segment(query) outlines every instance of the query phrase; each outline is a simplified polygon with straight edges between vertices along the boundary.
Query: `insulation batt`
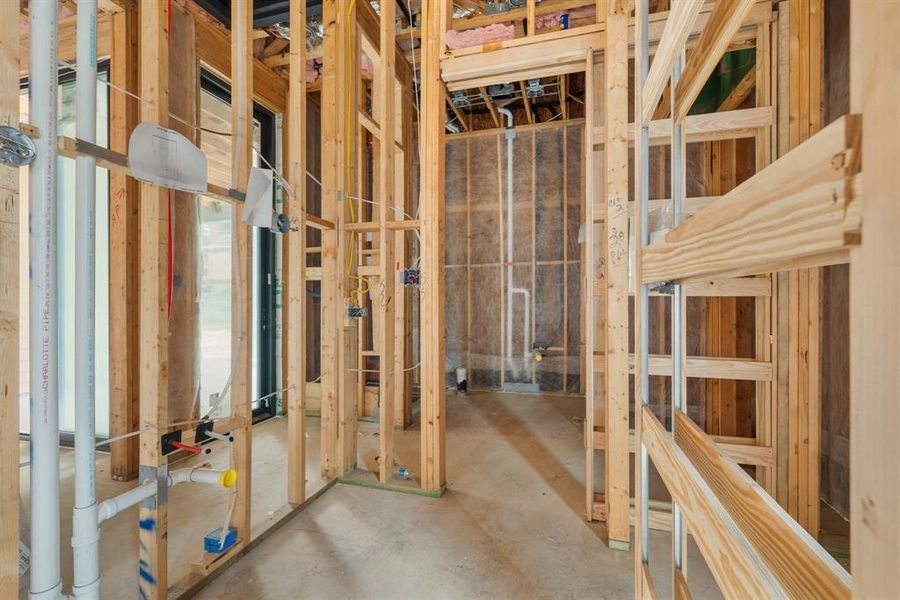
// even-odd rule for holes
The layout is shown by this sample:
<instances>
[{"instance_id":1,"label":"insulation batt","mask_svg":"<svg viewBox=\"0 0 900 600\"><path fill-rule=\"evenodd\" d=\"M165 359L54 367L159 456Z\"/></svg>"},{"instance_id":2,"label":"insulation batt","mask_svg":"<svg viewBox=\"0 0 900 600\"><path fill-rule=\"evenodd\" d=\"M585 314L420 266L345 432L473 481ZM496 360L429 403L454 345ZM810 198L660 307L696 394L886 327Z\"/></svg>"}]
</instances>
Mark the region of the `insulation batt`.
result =
<instances>
[{"instance_id":1,"label":"insulation batt","mask_svg":"<svg viewBox=\"0 0 900 600\"><path fill-rule=\"evenodd\" d=\"M502 24L498 23L483 27L461 31L451 30L446 32L446 40L448 48L452 50L481 45L488 43L513 39L515 36L515 27L511 24Z\"/></svg>"}]
</instances>

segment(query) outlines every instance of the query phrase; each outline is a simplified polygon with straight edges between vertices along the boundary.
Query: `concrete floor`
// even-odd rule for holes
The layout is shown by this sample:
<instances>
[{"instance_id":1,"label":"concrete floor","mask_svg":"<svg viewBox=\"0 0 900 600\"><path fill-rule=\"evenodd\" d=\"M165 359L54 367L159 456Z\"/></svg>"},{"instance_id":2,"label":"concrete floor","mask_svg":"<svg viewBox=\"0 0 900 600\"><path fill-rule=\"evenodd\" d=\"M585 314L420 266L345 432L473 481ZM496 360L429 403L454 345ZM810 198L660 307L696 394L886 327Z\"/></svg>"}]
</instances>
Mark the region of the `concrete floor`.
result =
<instances>
[{"instance_id":1,"label":"concrete floor","mask_svg":"<svg viewBox=\"0 0 900 600\"><path fill-rule=\"evenodd\" d=\"M447 493L439 499L344 485L332 489L227 570L197 597L210 599L355 598L631 598L633 594L633 553L608 550L603 525L585 523L582 516L583 491L582 398L474 393L462 397L448 391ZM651 532L651 560L660 597L671 597L668 569L671 543L670 534ZM690 549L688 577L696 599L721 597L695 546ZM397 462L418 471L418 429L397 433ZM361 423L360 462L367 465L373 458L378 439L372 427Z\"/></svg>"},{"instance_id":2,"label":"concrete floor","mask_svg":"<svg viewBox=\"0 0 900 600\"><path fill-rule=\"evenodd\" d=\"M608 550L603 525L586 523L582 516L583 491L582 398L474 393L466 396L448 392L447 461L448 492L440 499L338 484L220 575L198 597L248 600L317 597L390 598L573 597L632 598L633 553ZM226 509L224 492L186 483L171 491L169 503L169 585L188 574L191 562L200 556L203 535L222 525ZM253 524L261 524L283 506L286 495L286 420L274 419L253 427ZM101 543L102 597L114 599L137 597L137 509L132 509L104 524ZM61 465L63 578L66 590L71 583L72 451L64 450ZM670 535L651 531L651 563L660 597L670 596ZM688 578L696 599L721 597L696 547L690 546ZM418 471L419 432L417 426L396 434L395 467L408 466L414 480ZM377 425L360 422L358 460L360 467L374 469L378 446ZM319 419L307 420L309 493L325 484L318 477ZM98 454L98 499L106 499L134 485L109 480L107 455ZM215 466L225 466L228 456L220 447L207 460ZM27 506L28 469L22 469L23 492ZM174 468L200 462L193 458Z\"/></svg>"}]
</instances>

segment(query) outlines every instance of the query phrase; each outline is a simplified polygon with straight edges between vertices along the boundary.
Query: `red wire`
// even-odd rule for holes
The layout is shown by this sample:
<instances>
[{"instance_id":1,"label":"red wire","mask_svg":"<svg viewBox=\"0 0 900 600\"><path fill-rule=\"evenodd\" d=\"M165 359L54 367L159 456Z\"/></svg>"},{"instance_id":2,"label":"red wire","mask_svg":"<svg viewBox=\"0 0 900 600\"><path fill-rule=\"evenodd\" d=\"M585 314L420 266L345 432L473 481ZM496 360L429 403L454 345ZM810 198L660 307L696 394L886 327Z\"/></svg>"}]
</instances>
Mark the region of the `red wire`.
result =
<instances>
[{"instance_id":1,"label":"red wire","mask_svg":"<svg viewBox=\"0 0 900 600\"><path fill-rule=\"evenodd\" d=\"M172 441L171 444L174 447L191 453L198 454L202 452L202 447L193 446L176 441Z\"/></svg>"}]
</instances>

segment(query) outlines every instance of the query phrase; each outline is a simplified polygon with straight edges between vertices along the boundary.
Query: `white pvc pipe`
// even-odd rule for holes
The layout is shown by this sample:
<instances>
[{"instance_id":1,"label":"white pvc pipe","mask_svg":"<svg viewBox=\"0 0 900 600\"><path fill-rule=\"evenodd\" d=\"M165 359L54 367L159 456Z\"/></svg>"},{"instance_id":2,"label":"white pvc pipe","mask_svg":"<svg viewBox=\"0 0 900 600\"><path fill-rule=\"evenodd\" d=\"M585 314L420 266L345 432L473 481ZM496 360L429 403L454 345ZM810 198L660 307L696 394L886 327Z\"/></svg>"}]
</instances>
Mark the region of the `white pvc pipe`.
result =
<instances>
[{"instance_id":1,"label":"white pvc pipe","mask_svg":"<svg viewBox=\"0 0 900 600\"><path fill-rule=\"evenodd\" d=\"M530 291L525 288L515 287L513 283L514 237L514 223L513 214L514 206L513 165L513 141L516 136L513 114L508 108L500 107L497 111L507 117L506 137L507 141L507 179L506 252L507 273L506 316L506 352L507 364L512 368L514 377L519 377L519 367L512 361L513 317L513 298L515 294L522 294L525 299L524 308L523 357L527 359L531 354L530 341Z\"/></svg>"},{"instance_id":2,"label":"white pvc pipe","mask_svg":"<svg viewBox=\"0 0 900 600\"><path fill-rule=\"evenodd\" d=\"M75 242L75 338L78 345L75 354L75 501L73 511L73 533L71 541L73 550L74 572L73 593L76 597L98 600L100 596L99 543L95 484L95 258L96 166L94 157L84 155L76 157ZM78 0L77 12L76 137L91 143L96 143L97 79L96 43L97 0Z\"/></svg>"},{"instance_id":3,"label":"white pvc pipe","mask_svg":"<svg viewBox=\"0 0 900 600\"><path fill-rule=\"evenodd\" d=\"M97 512L97 525L126 509L139 503L145 499L152 497L157 492L157 483L155 480L143 483L137 487L100 503Z\"/></svg>"},{"instance_id":4,"label":"white pvc pipe","mask_svg":"<svg viewBox=\"0 0 900 600\"><path fill-rule=\"evenodd\" d=\"M30 497L32 523L31 532L30 595L33 599L57 599L61 597L60 559L58 354L56 202L57 122L57 2L53 0L32 0L29 6L30 35L29 86L29 104L30 122L41 132L35 141L36 155L29 172L29 202L30 338L29 359L31 404L30 425L31 478Z\"/></svg>"},{"instance_id":5,"label":"white pvc pipe","mask_svg":"<svg viewBox=\"0 0 900 600\"><path fill-rule=\"evenodd\" d=\"M97 512L97 527L106 520L154 495L157 489L157 482L153 480L143 483L135 488L100 503ZM201 468L186 468L170 472L167 477L167 487L171 488L181 483L189 482L219 485L227 488L233 486L233 480L229 482L225 480L230 470L220 470Z\"/></svg>"}]
</instances>

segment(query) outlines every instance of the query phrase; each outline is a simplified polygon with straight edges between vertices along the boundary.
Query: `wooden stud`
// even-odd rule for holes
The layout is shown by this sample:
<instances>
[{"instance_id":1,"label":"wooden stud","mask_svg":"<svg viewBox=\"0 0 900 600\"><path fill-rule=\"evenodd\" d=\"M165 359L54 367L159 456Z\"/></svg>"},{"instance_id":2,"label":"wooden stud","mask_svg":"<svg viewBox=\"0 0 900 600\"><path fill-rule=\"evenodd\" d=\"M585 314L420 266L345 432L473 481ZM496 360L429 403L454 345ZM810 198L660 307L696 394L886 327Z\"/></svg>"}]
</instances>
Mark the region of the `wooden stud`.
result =
<instances>
[{"instance_id":1,"label":"wooden stud","mask_svg":"<svg viewBox=\"0 0 900 600\"><path fill-rule=\"evenodd\" d=\"M869 191L863 212L865 226L862 247L852 255L850 277L852 294L850 306L851 353L850 368L851 379L850 528L855 598L900 598L900 579L896 575L900 561L900 504L900 476L893 461L900 444L897 427L900 422L900 405L896 400L900 382L900 372L897 368L900 334L897 305L900 294L900 273L896 258L900 253L900 238L895 230L900 218L900 205L894 200L900 181L896 160L900 147L900 106L896 103L897 82L900 75L900 46L886 42L900 30L900 12L894 2L851 3L850 42L851 111L863 114L864 187Z\"/></svg>"},{"instance_id":2,"label":"wooden stud","mask_svg":"<svg viewBox=\"0 0 900 600\"><path fill-rule=\"evenodd\" d=\"M788 325L791 338L788 375L790 394L788 400L792 416L798 420L788 425L788 446L792 451L789 458L788 481L788 506L794 509L791 513L814 536L818 534L819 520L819 441L820 435L819 414L821 406L819 348L820 295L819 291L820 269L808 269L794 275L788 291L790 304L797 308L791 313ZM824 41L823 0L797 0L790 3L788 32L790 76L789 103L789 144L793 149L818 132L822 122L821 115Z\"/></svg>"},{"instance_id":3,"label":"wooden stud","mask_svg":"<svg viewBox=\"0 0 900 600\"><path fill-rule=\"evenodd\" d=\"M395 238L385 226L392 217L395 204L395 73L393 52L382 52L378 74L377 107L379 122L383 135L378 144L380 175L378 179L378 215L381 228L379 233L381 286L377 298L381 328L379 355L379 429L380 445L378 478L381 483L388 483L393 470L393 408L396 380L403 377L402 371L395 373L395 324L394 313L396 305L394 279L398 275L394 265L395 247ZM388 2L381 5L380 48L392 48L395 43L394 37L396 8L394 3Z\"/></svg>"},{"instance_id":4,"label":"wooden stud","mask_svg":"<svg viewBox=\"0 0 900 600\"><path fill-rule=\"evenodd\" d=\"M527 0L527 5L526 7L527 11L526 15L527 25L527 35L532 36L536 34L536 4L535 0Z\"/></svg>"},{"instance_id":5,"label":"wooden stud","mask_svg":"<svg viewBox=\"0 0 900 600\"><path fill-rule=\"evenodd\" d=\"M558 77L558 84L560 104L560 110L563 120L569 120L568 99L568 91L567 89L568 75L563 74Z\"/></svg>"},{"instance_id":6,"label":"wooden stud","mask_svg":"<svg viewBox=\"0 0 900 600\"><path fill-rule=\"evenodd\" d=\"M290 0L290 23L293 40L290 51L288 116L287 123L287 175L294 194L288 200L288 211L290 219L297 222L297 231L287 234L287 266L286 281L287 301L286 354L288 422L288 501L293 505L301 505L306 499L306 334L307 330L306 317L307 300L305 271L306 223L306 116L307 91L306 86L306 0Z\"/></svg>"},{"instance_id":7,"label":"wooden stud","mask_svg":"<svg viewBox=\"0 0 900 600\"><path fill-rule=\"evenodd\" d=\"M445 355L444 316L444 176L445 159L443 91L440 58L444 45L444 37L450 17L450 6L447 0L424 4L423 27L422 98L420 124L421 140L420 209L423 242L422 246L421 333L421 485L423 489L438 491L445 486L445 430L446 410L444 364Z\"/></svg>"},{"instance_id":8,"label":"wooden stud","mask_svg":"<svg viewBox=\"0 0 900 600\"><path fill-rule=\"evenodd\" d=\"M523 102L526 112L527 119L529 124L535 124L535 117L530 98L528 97L526 87L524 81L520 81L519 84L522 98Z\"/></svg>"},{"instance_id":9,"label":"wooden stud","mask_svg":"<svg viewBox=\"0 0 900 600\"><path fill-rule=\"evenodd\" d=\"M140 264L138 251L140 243L139 214L140 182L122 173L110 170L109 275L109 299L110 437L116 437L139 429L139 342L140 338L139 283ZM112 18L112 49L110 63L110 80L113 85L128 90L137 90L139 86L138 12L132 7L116 13ZM140 120L140 104L125 94L114 92L109 95L109 142L111 151L127 153L129 135ZM110 471L113 479L126 481L138 476L139 454L138 437L133 437L110 444Z\"/></svg>"},{"instance_id":10,"label":"wooden stud","mask_svg":"<svg viewBox=\"0 0 900 600\"><path fill-rule=\"evenodd\" d=\"M140 463L144 478L157 481L157 494L143 503L139 509L140 571L139 585L141 597L153 600L167 596L167 549L166 458L161 452L160 436L168 423L167 338L166 294L167 262L166 245L167 191L148 183L141 183L140 222L140 312L140 390L141 404ZM141 120L165 127L168 123L168 16L166 3L142 2L140 6L140 53L142 60L140 96L146 100L141 106Z\"/></svg>"},{"instance_id":11,"label":"wooden stud","mask_svg":"<svg viewBox=\"0 0 900 600\"><path fill-rule=\"evenodd\" d=\"M605 255L607 288L605 346L607 369L605 376L605 424L608 450L605 454L605 493L608 504L607 528L611 548L630 547L630 531L628 512L630 492L629 458L626 450L629 424L628 328L629 314L628 279L628 164L628 44L629 2L625 0L610 0L608 4L605 63L605 123L607 138L604 150L605 162L606 232Z\"/></svg>"},{"instance_id":12,"label":"wooden stud","mask_svg":"<svg viewBox=\"0 0 900 600\"><path fill-rule=\"evenodd\" d=\"M399 382L395 385L394 412L394 427L405 428L412 420L412 381L414 373L412 361L412 338L410 290L405 287L399 277L394 279L395 291L395 335L394 372ZM395 159L395 215L401 217L413 212L410 204L411 198L412 142L413 91L409 85L398 80L395 103L398 111L397 132L397 140L401 149L401 156ZM396 259L404 266L410 266L411 262L410 245L404 231L399 229L394 233L395 247L398 255Z\"/></svg>"},{"instance_id":13,"label":"wooden stud","mask_svg":"<svg viewBox=\"0 0 900 600\"><path fill-rule=\"evenodd\" d=\"M343 176L343 155L344 139L342 117L346 81L345 49L341 43L345 36L345 4L340 0L324 0L323 11L325 24L321 97L322 181L322 216L337 224ZM338 231L327 231L322 233L321 303L321 473L323 478L330 479L339 475L338 464L338 387L341 376L339 365L338 330L346 316L341 314L343 299L338 293L338 273L344 260L339 258Z\"/></svg>"},{"instance_id":14,"label":"wooden stud","mask_svg":"<svg viewBox=\"0 0 900 600\"><path fill-rule=\"evenodd\" d=\"M237 529L237 538L245 544L250 538L251 460L252 394L251 383L252 349L252 232L249 226L243 225L236 207L232 214L232 241L237 250L232 266L232 309L231 352L238 355L231 389L231 413L243 423L234 432L234 465L239 477L232 525ZM251 37L253 29L253 0L234 0L231 5L232 36L231 41L232 90L231 99L231 127L232 189L245 192L252 164L253 124L253 58Z\"/></svg>"}]
</instances>

